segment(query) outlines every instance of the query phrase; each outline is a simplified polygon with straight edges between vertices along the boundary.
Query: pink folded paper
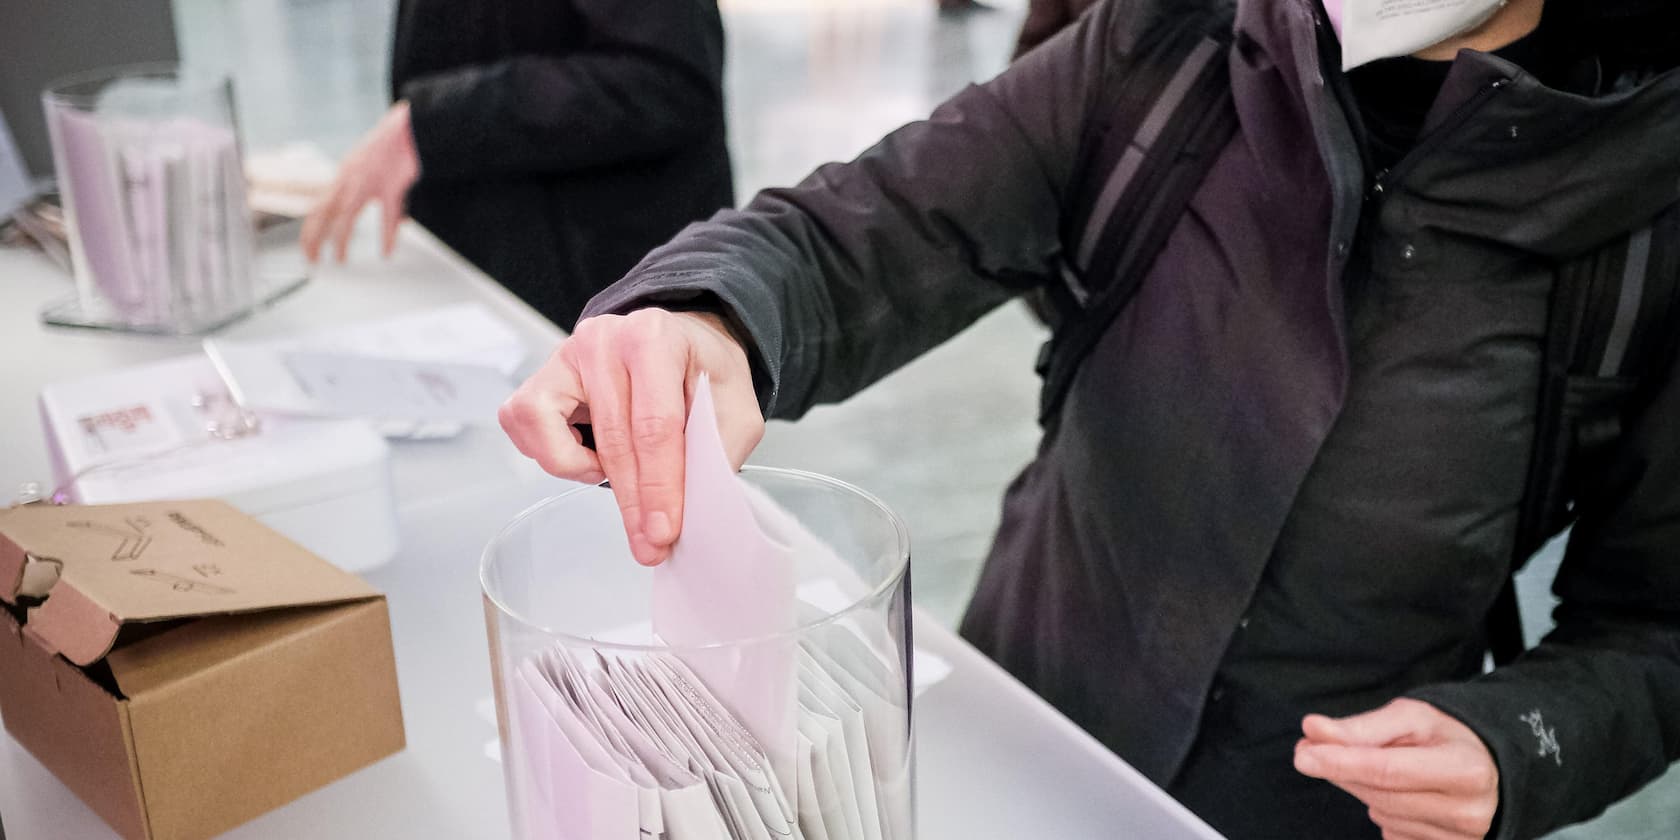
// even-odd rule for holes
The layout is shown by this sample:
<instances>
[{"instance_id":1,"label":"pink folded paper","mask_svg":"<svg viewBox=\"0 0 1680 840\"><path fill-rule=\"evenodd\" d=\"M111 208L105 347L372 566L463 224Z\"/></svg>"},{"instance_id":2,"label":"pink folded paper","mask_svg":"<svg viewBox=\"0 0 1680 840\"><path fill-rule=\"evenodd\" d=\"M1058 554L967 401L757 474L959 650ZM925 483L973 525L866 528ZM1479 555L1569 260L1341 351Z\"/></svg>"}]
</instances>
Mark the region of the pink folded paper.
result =
<instances>
[{"instance_id":1,"label":"pink folded paper","mask_svg":"<svg viewBox=\"0 0 1680 840\"><path fill-rule=\"evenodd\" d=\"M797 524L766 497L746 484L737 474L724 449L717 425L710 382L703 374L696 388L686 430L685 498L682 531L669 559L652 572L653 630L665 644L681 649L679 656L754 737L767 756L784 791L792 791L797 743L796 714L797 645L790 632L796 628L796 534ZM757 639L751 644L692 650L694 646L714 645Z\"/></svg>"},{"instance_id":2,"label":"pink folded paper","mask_svg":"<svg viewBox=\"0 0 1680 840\"><path fill-rule=\"evenodd\" d=\"M552 684L539 673L532 659L521 663L511 681L510 712L514 729L514 753L507 759L516 762L522 808L515 818L523 823L514 827L519 840L602 840L630 836L639 820L637 792L627 777L620 775L615 762L570 711Z\"/></svg>"}]
</instances>

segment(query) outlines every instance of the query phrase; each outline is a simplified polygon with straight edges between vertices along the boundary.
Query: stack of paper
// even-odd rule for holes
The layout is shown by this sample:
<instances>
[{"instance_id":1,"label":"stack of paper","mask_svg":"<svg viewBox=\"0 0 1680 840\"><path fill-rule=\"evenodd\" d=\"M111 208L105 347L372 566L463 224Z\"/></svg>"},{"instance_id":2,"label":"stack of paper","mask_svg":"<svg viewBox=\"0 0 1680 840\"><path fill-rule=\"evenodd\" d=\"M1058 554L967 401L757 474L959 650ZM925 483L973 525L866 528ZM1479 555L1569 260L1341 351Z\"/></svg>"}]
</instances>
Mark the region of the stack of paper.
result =
<instances>
[{"instance_id":1,"label":"stack of paper","mask_svg":"<svg viewBox=\"0 0 1680 840\"><path fill-rule=\"evenodd\" d=\"M909 840L911 811L908 651L893 642L885 609L836 616L800 598L794 571L815 563L833 567L822 588L856 593L857 578L801 523L735 476L717 436L708 383L701 381L689 421L684 530L671 559L654 571L652 631L670 650L583 650L556 645L519 661L504 682L512 751L510 769L516 796L515 830L530 840L598 840L639 837L675 840Z\"/></svg>"},{"instance_id":2,"label":"stack of paper","mask_svg":"<svg viewBox=\"0 0 1680 840\"><path fill-rule=\"evenodd\" d=\"M103 299L127 321L136 324L199 323L250 307L253 295L253 244L237 141L232 127L185 116L163 119L108 116L58 107L51 114L60 182L71 216L80 267ZM119 84L102 96L100 105L121 109L129 99L146 100L147 82L136 80Z\"/></svg>"}]
</instances>

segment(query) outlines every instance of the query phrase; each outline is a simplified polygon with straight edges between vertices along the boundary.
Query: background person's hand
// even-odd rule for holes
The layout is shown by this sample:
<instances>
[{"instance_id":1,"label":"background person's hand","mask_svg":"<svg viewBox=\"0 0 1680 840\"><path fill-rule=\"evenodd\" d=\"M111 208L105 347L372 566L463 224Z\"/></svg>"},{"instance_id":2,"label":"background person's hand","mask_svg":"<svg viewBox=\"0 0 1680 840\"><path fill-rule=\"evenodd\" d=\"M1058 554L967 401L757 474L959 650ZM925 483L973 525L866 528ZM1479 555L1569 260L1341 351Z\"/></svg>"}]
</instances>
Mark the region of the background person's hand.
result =
<instances>
[{"instance_id":1,"label":"background person's hand","mask_svg":"<svg viewBox=\"0 0 1680 840\"><path fill-rule=\"evenodd\" d=\"M701 371L709 374L721 437L733 464L738 468L763 436L764 424L745 351L719 315L646 309L623 316L599 316L582 320L539 371L529 378L499 410L500 423L519 450L555 476L589 483L610 480L635 558L646 566L663 562L682 527L686 413ZM590 423L596 451L586 448L573 424Z\"/></svg>"},{"instance_id":2,"label":"background person's hand","mask_svg":"<svg viewBox=\"0 0 1680 840\"><path fill-rule=\"evenodd\" d=\"M1481 739L1463 723L1426 703L1400 698L1375 711L1338 720L1312 714L1303 720L1304 738L1296 745L1295 768L1305 775L1326 780L1363 801L1386 840L1479 840L1489 833L1499 805L1499 772L1493 757Z\"/></svg>"},{"instance_id":3,"label":"background person's hand","mask_svg":"<svg viewBox=\"0 0 1680 840\"><path fill-rule=\"evenodd\" d=\"M318 260L324 243L335 243L336 260L343 263L355 221L367 203L378 202L382 208L382 253L388 257L394 247L397 228L403 217L406 195L419 175L419 164L410 122L409 103L398 100L345 159L327 196L311 213L304 223L300 240L305 254L312 263Z\"/></svg>"}]
</instances>

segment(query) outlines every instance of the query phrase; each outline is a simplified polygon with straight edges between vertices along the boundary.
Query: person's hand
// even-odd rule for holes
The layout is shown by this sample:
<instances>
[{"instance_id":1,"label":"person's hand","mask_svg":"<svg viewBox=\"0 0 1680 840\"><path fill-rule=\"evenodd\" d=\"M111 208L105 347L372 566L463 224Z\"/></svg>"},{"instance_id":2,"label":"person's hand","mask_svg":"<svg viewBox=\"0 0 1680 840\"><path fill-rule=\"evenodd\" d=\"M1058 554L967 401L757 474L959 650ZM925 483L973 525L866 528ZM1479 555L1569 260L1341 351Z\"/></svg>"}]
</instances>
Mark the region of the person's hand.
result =
<instances>
[{"instance_id":1,"label":"person's hand","mask_svg":"<svg viewBox=\"0 0 1680 840\"><path fill-rule=\"evenodd\" d=\"M745 352L719 315L646 309L623 316L598 316L583 320L545 363L499 410L500 423L519 450L554 476L590 483L610 480L636 560L649 566L664 561L682 528L686 412L700 373L709 374L721 438L734 466L739 467L762 437L764 425ZM596 449L592 452L583 445L576 423L590 423Z\"/></svg>"},{"instance_id":2,"label":"person's hand","mask_svg":"<svg viewBox=\"0 0 1680 840\"><path fill-rule=\"evenodd\" d=\"M1499 807L1499 772L1493 757L1479 737L1463 723L1426 703L1400 698L1375 711L1337 720L1314 714L1303 719L1304 738L1296 746L1294 766L1305 775L1326 780L1363 801L1385 840L1460 840L1487 836Z\"/></svg>"},{"instance_id":3,"label":"person's hand","mask_svg":"<svg viewBox=\"0 0 1680 840\"><path fill-rule=\"evenodd\" d=\"M382 253L388 257L394 247L397 228L403 217L406 195L419 175L419 164L410 122L409 103L398 100L345 159L325 199L315 207L304 223L300 239L305 254L311 262L318 261L325 242L334 242L337 261L344 262L355 220L369 202L378 202L382 208Z\"/></svg>"}]
</instances>

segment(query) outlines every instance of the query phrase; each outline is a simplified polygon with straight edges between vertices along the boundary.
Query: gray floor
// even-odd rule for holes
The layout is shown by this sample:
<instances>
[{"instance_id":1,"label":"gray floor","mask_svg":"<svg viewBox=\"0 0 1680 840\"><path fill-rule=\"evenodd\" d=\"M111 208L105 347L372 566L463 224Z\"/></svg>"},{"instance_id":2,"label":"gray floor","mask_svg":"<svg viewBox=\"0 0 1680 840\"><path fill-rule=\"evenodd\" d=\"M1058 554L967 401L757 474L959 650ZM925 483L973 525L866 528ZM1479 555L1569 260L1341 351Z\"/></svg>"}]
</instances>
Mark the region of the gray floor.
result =
<instances>
[{"instance_id":1,"label":"gray floor","mask_svg":"<svg viewBox=\"0 0 1680 840\"><path fill-rule=\"evenodd\" d=\"M1032 412L1037 387L1030 366L1042 333L1018 306L995 312L965 334L841 406L819 409L798 424L774 424L755 461L814 470L850 480L883 496L910 524L915 546L915 593L918 601L947 623L954 623L966 604L997 517L1001 490L1037 444ZM991 75L1005 64L1023 0L996 1L997 10L947 21L932 13L933 0L724 0L728 30L731 139L742 197L762 187L793 182L821 162L850 157L899 124L926 114L933 105L971 80ZM223 69L234 76L247 148L267 148L295 140L314 141L335 156L347 150L387 105L386 72L392 0L175 0L184 60L197 66ZM1598 822L1555 835L1553 840L1653 840L1680 837L1680 774L1673 773L1640 796L1616 808ZM1550 604L1546 589L1555 554L1525 575L1521 587L1532 634L1542 633Z\"/></svg>"}]
</instances>

